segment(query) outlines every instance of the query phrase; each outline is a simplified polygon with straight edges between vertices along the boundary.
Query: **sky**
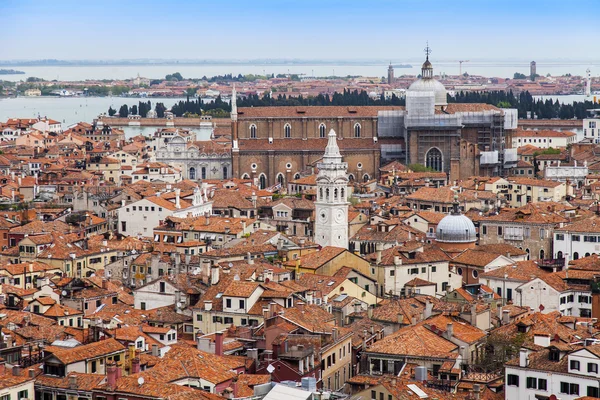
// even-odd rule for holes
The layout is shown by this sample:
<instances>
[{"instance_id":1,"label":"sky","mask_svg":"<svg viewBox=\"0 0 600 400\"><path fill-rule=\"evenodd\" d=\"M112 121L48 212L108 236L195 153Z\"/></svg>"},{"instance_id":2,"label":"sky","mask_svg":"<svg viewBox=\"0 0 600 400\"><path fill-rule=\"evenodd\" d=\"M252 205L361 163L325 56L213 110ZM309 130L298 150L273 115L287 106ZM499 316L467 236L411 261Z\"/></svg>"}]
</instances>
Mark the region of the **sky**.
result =
<instances>
[{"instance_id":1,"label":"sky","mask_svg":"<svg viewBox=\"0 0 600 400\"><path fill-rule=\"evenodd\" d=\"M303 0L299 1L277 0L270 1L256 0L144 0L0 0L2 27L0 35L0 60L27 60L50 59L73 60L158 59L181 59L242 60L261 59L382 60L407 61L422 60L426 40L433 50L432 57L438 60L524 60L596 60L600 58L600 27L591 16L600 14L600 0L503 0L442 0Z\"/></svg>"}]
</instances>

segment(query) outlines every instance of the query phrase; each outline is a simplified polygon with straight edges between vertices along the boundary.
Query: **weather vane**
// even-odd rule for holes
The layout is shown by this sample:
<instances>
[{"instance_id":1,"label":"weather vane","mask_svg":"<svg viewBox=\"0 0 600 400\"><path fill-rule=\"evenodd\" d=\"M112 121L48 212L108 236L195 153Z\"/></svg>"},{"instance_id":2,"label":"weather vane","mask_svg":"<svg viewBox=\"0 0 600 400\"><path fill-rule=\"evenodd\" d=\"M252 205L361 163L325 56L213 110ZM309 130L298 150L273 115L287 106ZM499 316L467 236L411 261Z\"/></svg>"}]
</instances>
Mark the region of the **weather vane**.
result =
<instances>
[{"instance_id":1,"label":"weather vane","mask_svg":"<svg viewBox=\"0 0 600 400\"><path fill-rule=\"evenodd\" d=\"M427 40L427 44L425 49L424 50L424 51L426 55L427 61L428 59L428 58L432 51L429 46Z\"/></svg>"}]
</instances>

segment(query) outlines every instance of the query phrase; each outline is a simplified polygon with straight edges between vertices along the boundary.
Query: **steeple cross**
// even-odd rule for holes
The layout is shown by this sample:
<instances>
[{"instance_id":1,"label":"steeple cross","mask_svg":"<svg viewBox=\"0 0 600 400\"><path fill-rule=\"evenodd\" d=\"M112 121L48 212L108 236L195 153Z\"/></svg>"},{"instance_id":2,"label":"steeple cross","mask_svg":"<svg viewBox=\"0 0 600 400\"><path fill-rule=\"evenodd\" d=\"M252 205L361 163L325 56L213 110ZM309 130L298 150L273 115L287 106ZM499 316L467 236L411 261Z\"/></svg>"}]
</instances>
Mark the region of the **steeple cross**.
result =
<instances>
[{"instance_id":1,"label":"steeple cross","mask_svg":"<svg viewBox=\"0 0 600 400\"><path fill-rule=\"evenodd\" d=\"M425 50L424 48L424 51L426 55L427 61L428 59L428 58L432 51L428 44L428 40L427 43Z\"/></svg>"}]
</instances>

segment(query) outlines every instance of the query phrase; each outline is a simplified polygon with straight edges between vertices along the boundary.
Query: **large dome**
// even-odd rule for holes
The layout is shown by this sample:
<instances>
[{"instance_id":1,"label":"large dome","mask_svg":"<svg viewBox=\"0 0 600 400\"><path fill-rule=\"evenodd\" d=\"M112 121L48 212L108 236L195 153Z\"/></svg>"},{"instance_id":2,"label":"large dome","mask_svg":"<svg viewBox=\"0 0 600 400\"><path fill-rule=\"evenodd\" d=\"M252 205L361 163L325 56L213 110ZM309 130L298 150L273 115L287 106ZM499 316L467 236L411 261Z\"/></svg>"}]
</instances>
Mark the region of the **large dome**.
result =
<instances>
[{"instance_id":1,"label":"large dome","mask_svg":"<svg viewBox=\"0 0 600 400\"><path fill-rule=\"evenodd\" d=\"M446 90L443 84L435 79L431 78L421 78L411 84L408 90L416 92L433 92L435 97L435 106L447 106L447 95Z\"/></svg>"},{"instance_id":2,"label":"large dome","mask_svg":"<svg viewBox=\"0 0 600 400\"><path fill-rule=\"evenodd\" d=\"M477 241L475 227L472 221L467 217L456 212L445 217L438 223L436 233L436 241L446 243L469 243Z\"/></svg>"}]
</instances>

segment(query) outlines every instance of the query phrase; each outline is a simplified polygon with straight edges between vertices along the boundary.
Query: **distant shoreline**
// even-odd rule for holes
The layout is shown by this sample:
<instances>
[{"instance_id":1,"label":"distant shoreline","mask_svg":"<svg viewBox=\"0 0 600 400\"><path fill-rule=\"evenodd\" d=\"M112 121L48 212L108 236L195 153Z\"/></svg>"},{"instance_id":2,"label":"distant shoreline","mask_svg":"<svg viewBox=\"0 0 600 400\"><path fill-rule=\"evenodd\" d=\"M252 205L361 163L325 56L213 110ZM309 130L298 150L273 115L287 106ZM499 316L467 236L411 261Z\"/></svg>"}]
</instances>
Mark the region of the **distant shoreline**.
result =
<instances>
[{"instance_id":1,"label":"distant shoreline","mask_svg":"<svg viewBox=\"0 0 600 400\"><path fill-rule=\"evenodd\" d=\"M26 72L17 70L11 69L0 69L0 75L15 75L26 74L24 73Z\"/></svg>"}]
</instances>

